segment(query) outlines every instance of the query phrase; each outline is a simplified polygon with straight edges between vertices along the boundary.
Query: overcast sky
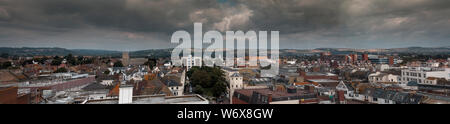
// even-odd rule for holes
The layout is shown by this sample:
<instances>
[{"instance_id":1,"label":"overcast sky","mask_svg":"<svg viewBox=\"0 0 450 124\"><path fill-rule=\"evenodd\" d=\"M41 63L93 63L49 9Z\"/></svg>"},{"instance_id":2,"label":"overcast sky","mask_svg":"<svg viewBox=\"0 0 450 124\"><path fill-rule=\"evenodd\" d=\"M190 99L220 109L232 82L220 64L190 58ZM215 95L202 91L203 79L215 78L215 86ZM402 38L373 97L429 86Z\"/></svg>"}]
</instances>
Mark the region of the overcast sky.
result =
<instances>
[{"instance_id":1,"label":"overcast sky","mask_svg":"<svg viewBox=\"0 0 450 124\"><path fill-rule=\"evenodd\" d=\"M392 48L416 46L431 47L450 46L450 0L0 0L0 47L59 47L75 49L137 50L172 47L177 45L170 45L170 37L176 30L185 30L192 32L194 22L203 22L203 31L212 30L225 31L230 30L280 31L280 48L308 49L328 47L339 48Z\"/></svg>"}]
</instances>

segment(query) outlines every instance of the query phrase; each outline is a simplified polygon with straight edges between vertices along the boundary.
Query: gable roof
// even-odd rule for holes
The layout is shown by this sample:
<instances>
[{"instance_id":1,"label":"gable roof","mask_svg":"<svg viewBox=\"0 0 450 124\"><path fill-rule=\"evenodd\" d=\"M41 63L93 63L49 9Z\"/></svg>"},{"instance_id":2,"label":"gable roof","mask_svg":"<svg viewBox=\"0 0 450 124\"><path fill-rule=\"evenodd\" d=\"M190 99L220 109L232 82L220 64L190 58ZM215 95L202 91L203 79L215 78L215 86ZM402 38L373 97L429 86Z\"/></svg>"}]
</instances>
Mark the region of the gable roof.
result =
<instances>
[{"instance_id":1,"label":"gable roof","mask_svg":"<svg viewBox=\"0 0 450 124\"><path fill-rule=\"evenodd\" d=\"M21 73L15 74L11 72L8 70L1 70L0 73L0 82L3 84L10 82L18 82L24 80L26 80L28 77L25 75Z\"/></svg>"},{"instance_id":2,"label":"gable roof","mask_svg":"<svg viewBox=\"0 0 450 124\"><path fill-rule=\"evenodd\" d=\"M169 87L176 86L182 86L181 79L181 77L173 75L169 75L165 76L161 79L162 83Z\"/></svg>"},{"instance_id":3,"label":"gable roof","mask_svg":"<svg viewBox=\"0 0 450 124\"><path fill-rule=\"evenodd\" d=\"M239 73L235 73L230 76L232 77L241 77Z\"/></svg>"}]
</instances>

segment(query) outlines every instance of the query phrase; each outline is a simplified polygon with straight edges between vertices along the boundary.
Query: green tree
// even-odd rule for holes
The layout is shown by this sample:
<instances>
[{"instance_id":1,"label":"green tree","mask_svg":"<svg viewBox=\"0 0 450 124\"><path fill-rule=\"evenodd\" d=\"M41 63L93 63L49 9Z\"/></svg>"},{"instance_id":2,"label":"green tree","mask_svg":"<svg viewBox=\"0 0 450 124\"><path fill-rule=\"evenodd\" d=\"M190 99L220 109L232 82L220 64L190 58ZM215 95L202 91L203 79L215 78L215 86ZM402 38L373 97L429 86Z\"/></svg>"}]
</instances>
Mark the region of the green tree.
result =
<instances>
[{"instance_id":1,"label":"green tree","mask_svg":"<svg viewBox=\"0 0 450 124\"><path fill-rule=\"evenodd\" d=\"M52 61L51 64L51 65L56 66L60 65L62 63L63 59L63 58L58 57L60 56L55 56Z\"/></svg>"},{"instance_id":2,"label":"green tree","mask_svg":"<svg viewBox=\"0 0 450 124\"><path fill-rule=\"evenodd\" d=\"M156 59L148 59L148 61L143 64L150 67L149 68L153 70L154 66L156 66L156 62L157 64Z\"/></svg>"},{"instance_id":3,"label":"green tree","mask_svg":"<svg viewBox=\"0 0 450 124\"><path fill-rule=\"evenodd\" d=\"M109 72L111 71L108 70L104 71L105 76L106 75L109 75L111 73Z\"/></svg>"},{"instance_id":4,"label":"green tree","mask_svg":"<svg viewBox=\"0 0 450 124\"><path fill-rule=\"evenodd\" d=\"M123 63L121 61L117 61L119 62L114 63L113 67L124 67Z\"/></svg>"},{"instance_id":5,"label":"green tree","mask_svg":"<svg viewBox=\"0 0 450 124\"><path fill-rule=\"evenodd\" d=\"M69 71L65 68L59 68L55 71L53 72L56 73L65 73Z\"/></svg>"},{"instance_id":6,"label":"green tree","mask_svg":"<svg viewBox=\"0 0 450 124\"><path fill-rule=\"evenodd\" d=\"M78 63L76 62L78 62L76 58L71 54L69 54L63 58L66 59L67 63L73 65L77 65Z\"/></svg>"},{"instance_id":7,"label":"green tree","mask_svg":"<svg viewBox=\"0 0 450 124\"><path fill-rule=\"evenodd\" d=\"M56 59L52 60L51 66L52 65L57 66L61 64L62 62L62 60L60 59Z\"/></svg>"},{"instance_id":8,"label":"green tree","mask_svg":"<svg viewBox=\"0 0 450 124\"><path fill-rule=\"evenodd\" d=\"M206 95L207 96L216 97L216 98L221 96L225 93L227 92L228 83L225 78L224 75L225 75L223 71L218 67L208 67L204 66L202 67L194 67L190 69L191 70L187 72L187 76L189 77L191 84L194 88L194 92L198 94Z\"/></svg>"},{"instance_id":9,"label":"green tree","mask_svg":"<svg viewBox=\"0 0 450 124\"><path fill-rule=\"evenodd\" d=\"M10 62L3 62L5 63L0 63L0 69L9 69L7 68L12 67L12 63Z\"/></svg>"}]
</instances>

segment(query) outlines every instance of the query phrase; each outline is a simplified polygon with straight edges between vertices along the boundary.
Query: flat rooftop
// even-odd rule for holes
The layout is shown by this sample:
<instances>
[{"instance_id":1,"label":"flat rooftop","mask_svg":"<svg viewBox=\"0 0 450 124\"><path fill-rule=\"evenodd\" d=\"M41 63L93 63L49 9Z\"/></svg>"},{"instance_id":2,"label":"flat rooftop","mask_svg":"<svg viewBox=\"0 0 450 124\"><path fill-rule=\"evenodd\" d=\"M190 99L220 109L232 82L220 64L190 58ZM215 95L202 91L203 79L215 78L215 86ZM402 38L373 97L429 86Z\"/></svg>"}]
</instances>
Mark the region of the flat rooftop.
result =
<instances>
[{"instance_id":1,"label":"flat rooftop","mask_svg":"<svg viewBox=\"0 0 450 124\"><path fill-rule=\"evenodd\" d=\"M234 91L237 92L243 95L248 96L252 96L253 92L256 92L261 94L264 95L272 94L272 97L275 98L284 97L297 96L307 94L313 94L305 90L297 89L296 88L297 92L295 93L289 93L286 91L282 91L270 90L269 88L265 88L263 89L239 89Z\"/></svg>"},{"instance_id":2,"label":"flat rooftop","mask_svg":"<svg viewBox=\"0 0 450 124\"><path fill-rule=\"evenodd\" d=\"M336 82L340 82L338 80L324 79L307 79L310 81L318 83L325 83Z\"/></svg>"},{"instance_id":3,"label":"flat rooftop","mask_svg":"<svg viewBox=\"0 0 450 124\"><path fill-rule=\"evenodd\" d=\"M133 98L133 102L130 104L197 104L195 103L199 104L204 103L202 104L207 104L210 102L209 101L199 95L194 95L178 96L174 96L156 95L149 95L145 96L134 96ZM86 104L118 104L118 98L116 98L114 99L92 100L87 101Z\"/></svg>"}]
</instances>

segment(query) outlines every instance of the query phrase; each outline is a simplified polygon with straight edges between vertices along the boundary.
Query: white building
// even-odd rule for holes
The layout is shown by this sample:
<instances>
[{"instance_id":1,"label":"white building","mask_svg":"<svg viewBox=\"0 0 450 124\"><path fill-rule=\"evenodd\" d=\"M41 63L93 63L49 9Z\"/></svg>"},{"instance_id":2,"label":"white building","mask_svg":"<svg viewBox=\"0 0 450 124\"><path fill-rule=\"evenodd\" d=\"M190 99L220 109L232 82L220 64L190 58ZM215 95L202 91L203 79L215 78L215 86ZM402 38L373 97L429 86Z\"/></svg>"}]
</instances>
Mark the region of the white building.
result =
<instances>
[{"instance_id":1,"label":"white building","mask_svg":"<svg viewBox=\"0 0 450 124\"><path fill-rule=\"evenodd\" d=\"M114 81L115 80L103 80L99 83L106 86L112 86Z\"/></svg>"},{"instance_id":2,"label":"white building","mask_svg":"<svg viewBox=\"0 0 450 124\"><path fill-rule=\"evenodd\" d=\"M232 92L236 89L243 89L244 87L243 82L243 78L239 73L235 73L233 74L229 77L229 79L231 92Z\"/></svg>"},{"instance_id":3,"label":"white building","mask_svg":"<svg viewBox=\"0 0 450 124\"><path fill-rule=\"evenodd\" d=\"M394 83L399 82L399 76L397 75L389 74L378 72L371 74L368 76L369 83L383 83L390 82Z\"/></svg>"},{"instance_id":4,"label":"white building","mask_svg":"<svg viewBox=\"0 0 450 124\"><path fill-rule=\"evenodd\" d=\"M440 63L438 62L427 62L426 65L427 67L436 68L440 66Z\"/></svg>"},{"instance_id":5,"label":"white building","mask_svg":"<svg viewBox=\"0 0 450 124\"><path fill-rule=\"evenodd\" d=\"M339 91L344 91L344 95L346 99L353 99L351 98L355 97L354 89L350 84L346 84L342 81L340 81L340 83L336 86L336 90Z\"/></svg>"},{"instance_id":6,"label":"white building","mask_svg":"<svg viewBox=\"0 0 450 124\"><path fill-rule=\"evenodd\" d=\"M294 65L296 64L296 60L291 60L293 61L288 61L285 63L289 64Z\"/></svg>"},{"instance_id":7,"label":"white building","mask_svg":"<svg viewBox=\"0 0 450 124\"><path fill-rule=\"evenodd\" d=\"M417 82L419 84L423 84L436 85L436 81L431 81L426 78L432 77L437 78L445 78L446 80L450 80L450 68L444 68L446 69L440 68L435 68L417 67L413 67L406 69L402 70L401 83L402 84L406 84L411 81Z\"/></svg>"},{"instance_id":8,"label":"white building","mask_svg":"<svg viewBox=\"0 0 450 124\"><path fill-rule=\"evenodd\" d=\"M235 72L237 73L234 73L228 78L230 87L229 93L230 95L230 101L232 101L232 99L231 99L233 95L235 90L238 89L243 89L244 87L243 80L243 76L240 75L239 72Z\"/></svg>"},{"instance_id":9,"label":"white building","mask_svg":"<svg viewBox=\"0 0 450 124\"><path fill-rule=\"evenodd\" d=\"M187 68L185 69L189 71L189 69L195 66L202 66L202 57L194 57L191 55L187 56L189 57L183 57L181 58L182 64Z\"/></svg>"},{"instance_id":10,"label":"white building","mask_svg":"<svg viewBox=\"0 0 450 124\"><path fill-rule=\"evenodd\" d=\"M232 99L231 99L235 90L238 89L244 89L243 77L238 70L238 69L227 67L222 68L222 69L225 73L225 77L226 79L229 83L229 87L228 92L230 96L230 101L232 101Z\"/></svg>"},{"instance_id":11,"label":"white building","mask_svg":"<svg viewBox=\"0 0 450 124\"><path fill-rule=\"evenodd\" d=\"M162 78L162 82L165 84L175 97L176 96L183 96L184 94L184 90L186 75L186 71L181 72L183 73L172 74L168 74Z\"/></svg>"},{"instance_id":12,"label":"white building","mask_svg":"<svg viewBox=\"0 0 450 124\"><path fill-rule=\"evenodd\" d=\"M390 66L387 64L381 64L376 66L378 71L384 71L390 69Z\"/></svg>"}]
</instances>

